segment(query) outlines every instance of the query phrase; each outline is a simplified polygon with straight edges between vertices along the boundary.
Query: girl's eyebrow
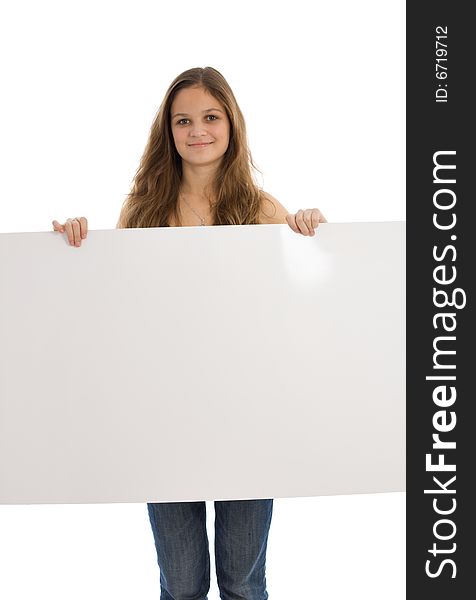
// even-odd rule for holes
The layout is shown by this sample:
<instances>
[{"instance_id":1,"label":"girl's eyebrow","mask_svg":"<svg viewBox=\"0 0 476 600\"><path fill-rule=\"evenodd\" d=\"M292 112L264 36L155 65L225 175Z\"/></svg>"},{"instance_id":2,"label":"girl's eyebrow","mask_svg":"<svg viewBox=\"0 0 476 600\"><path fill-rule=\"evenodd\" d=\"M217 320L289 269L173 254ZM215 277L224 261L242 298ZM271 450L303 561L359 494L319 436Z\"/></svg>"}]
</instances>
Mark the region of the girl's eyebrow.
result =
<instances>
[{"instance_id":1,"label":"girl's eyebrow","mask_svg":"<svg viewBox=\"0 0 476 600\"><path fill-rule=\"evenodd\" d=\"M204 113L212 111L224 112L218 108L210 108L203 111L202 112ZM174 118L178 116L190 116L186 113L176 113L171 117Z\"/></svg>"}]
</instances>

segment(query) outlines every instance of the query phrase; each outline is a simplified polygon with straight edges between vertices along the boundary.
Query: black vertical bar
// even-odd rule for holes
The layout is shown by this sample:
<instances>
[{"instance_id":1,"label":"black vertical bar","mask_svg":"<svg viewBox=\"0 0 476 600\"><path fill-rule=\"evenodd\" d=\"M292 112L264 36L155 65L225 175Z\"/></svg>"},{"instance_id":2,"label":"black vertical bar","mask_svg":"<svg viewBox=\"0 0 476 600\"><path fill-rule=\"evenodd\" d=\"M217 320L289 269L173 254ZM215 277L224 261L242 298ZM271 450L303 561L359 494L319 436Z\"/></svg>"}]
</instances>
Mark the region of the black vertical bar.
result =
<instances>
[{"instance_id":1,"label":"black vertical bar","mask_svg":"<svg viewBox=\"0 0 476 600\"><path fill-rule=\"evenodd\" d=\"M469 14L471 3L431 1L407 3L407 366L407 599L465 599L476 595L476 558L474 517L476 502L470 491L475 473L476 449L476 421L473 417L476 396L470 376L476 368L474 313L476 270L474 266L476 231L472 217L476 203L473 175L476 170L474 101L476 24ZM435 163L447 166L435 169Z\"/></svg>"}]
</instances>

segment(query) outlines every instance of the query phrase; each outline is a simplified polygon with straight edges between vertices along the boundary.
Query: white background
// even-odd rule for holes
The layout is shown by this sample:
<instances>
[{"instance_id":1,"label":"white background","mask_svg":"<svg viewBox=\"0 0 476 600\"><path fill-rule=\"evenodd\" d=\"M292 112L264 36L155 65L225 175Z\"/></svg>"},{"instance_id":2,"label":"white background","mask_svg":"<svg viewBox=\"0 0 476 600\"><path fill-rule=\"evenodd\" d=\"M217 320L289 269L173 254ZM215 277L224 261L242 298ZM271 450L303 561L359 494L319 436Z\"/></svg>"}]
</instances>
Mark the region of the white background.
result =
<instances>
[{"instance_id":1,"label":"white background","mask_svg":"<svg viewBox=\"0 0 476 600\"><path fill-rule=\"evenodd\" d=\"M170 82L179 73L194 66L215 66L229 81L245 116L252 155L261 171L258 181L291 211L318 206L330 222L404 220L405 16L404 1L319 1L219 3L130 1L34 2L30 0L0 5L0 40L2 93L0 119L0 232L48 231L52 220L87 215L91 229L115 228L121 203L128 192L157 109ZM145 504L0 506L0 596L12 600L40 599L159 598L159 573ZM270 600L301 598L401 600L404 596L405 493L281 499L275 501L268 551L267 576ZM213 503L207 503L209 535L213 569ZM209 600L218 599L213 570ZM69 335L63 323L58 323L58 336Z\"/></svg>"}]
</instances>

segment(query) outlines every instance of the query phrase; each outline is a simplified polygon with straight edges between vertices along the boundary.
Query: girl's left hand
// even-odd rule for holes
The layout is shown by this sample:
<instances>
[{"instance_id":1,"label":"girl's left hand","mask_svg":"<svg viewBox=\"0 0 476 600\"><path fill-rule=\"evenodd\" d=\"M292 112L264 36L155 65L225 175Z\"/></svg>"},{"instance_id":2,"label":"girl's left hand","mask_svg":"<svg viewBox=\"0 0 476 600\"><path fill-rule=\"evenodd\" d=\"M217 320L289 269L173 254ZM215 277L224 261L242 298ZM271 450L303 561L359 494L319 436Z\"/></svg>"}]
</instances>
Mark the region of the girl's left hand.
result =
<instances>
[{"instance_id":1,"label":"girl's left hand","mask_svg":"<svg viewBox=\"0 0 476 600\"><path fill-rule=\"evenodd\" d=\"M316 230L320 223L326 223L327 221L318 208L312 208L314 209L300 210L295 214L290 214L286 215L286 220L288 224L294 232L312 236L315 234L314 228Z\"/></svg>"}]
</instances>

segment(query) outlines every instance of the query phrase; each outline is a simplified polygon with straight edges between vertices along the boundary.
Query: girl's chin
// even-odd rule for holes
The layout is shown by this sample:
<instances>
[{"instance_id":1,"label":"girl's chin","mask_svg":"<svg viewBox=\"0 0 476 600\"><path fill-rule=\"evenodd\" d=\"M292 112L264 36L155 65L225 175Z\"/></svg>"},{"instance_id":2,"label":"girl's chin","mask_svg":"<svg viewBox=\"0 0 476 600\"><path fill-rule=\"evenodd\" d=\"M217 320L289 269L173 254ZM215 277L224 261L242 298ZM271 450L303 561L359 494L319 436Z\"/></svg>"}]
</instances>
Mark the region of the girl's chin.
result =
<instances>
[{"instance_id":1,"label":"girl's chin","mask_svg":"<svg viewBox=\"0 0 476 600\"><path fill-rule=\"evenodd\" d=\"M197 156L192 156L188 155L187 157L182 157L183 161L192 165L200 165L204 166L208 165L217 164L221 162L223 155L213 157L202 155L200 156L197 152Z\"/></svg>"}]
</instances>

